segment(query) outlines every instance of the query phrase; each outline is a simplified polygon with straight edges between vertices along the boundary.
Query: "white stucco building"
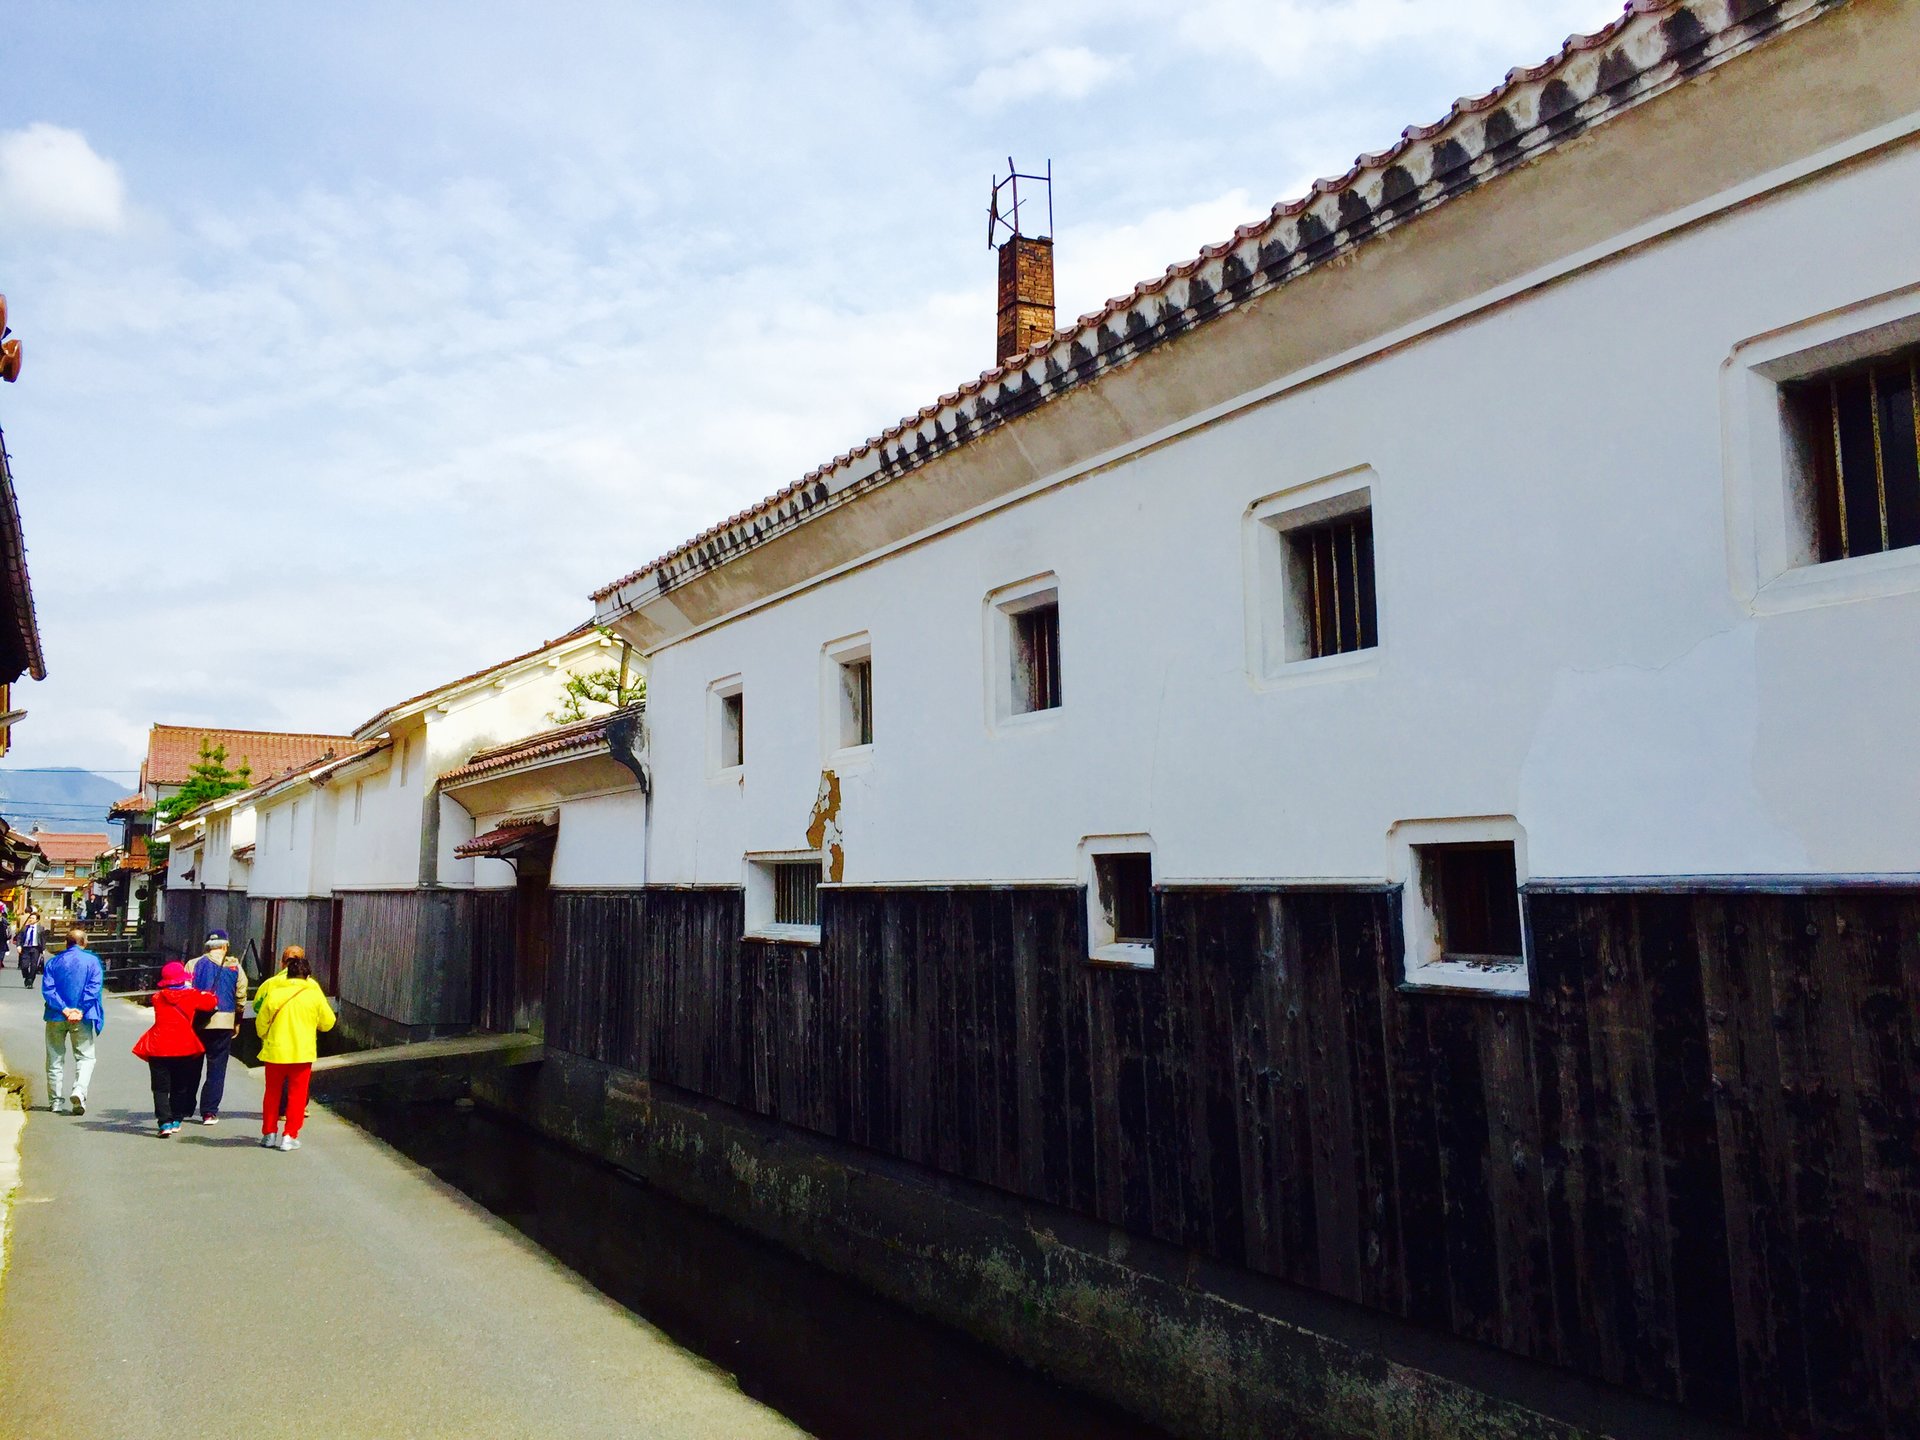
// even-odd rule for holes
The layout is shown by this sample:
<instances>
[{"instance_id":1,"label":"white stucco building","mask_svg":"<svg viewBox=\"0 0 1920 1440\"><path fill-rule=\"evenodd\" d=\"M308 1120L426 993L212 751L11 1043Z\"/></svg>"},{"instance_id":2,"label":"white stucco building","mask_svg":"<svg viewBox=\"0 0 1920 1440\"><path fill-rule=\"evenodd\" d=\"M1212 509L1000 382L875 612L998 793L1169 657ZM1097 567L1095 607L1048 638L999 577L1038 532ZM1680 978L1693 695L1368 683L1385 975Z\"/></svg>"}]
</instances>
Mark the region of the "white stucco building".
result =
<instances>
[{"instance_id":1,"label":"white stucco building","mask_svg":"<svg viewBox=\"0 0 1920 1440\"><path fill-rule=\"evenodd\" d=\"M1920 871L1920 771L1886 764L1915 702L1893 659L1920 646L1920 501L1908 448L1886 453L1880 490L1894 533L1822 562L1819 450L1835 441L1794 409L1795 397L1880 376L1890 427L1913 424L1908 374L1920 330L1920 274L1911 240L1920 173L1911 73L1849 66L1846 92L1804 104L1838 31L1815 32L1743 59L1739 81L1680 90L1588 129L1601 95L1557 115L1551 83L1495 112L1516 139L1468 106L1438 132L1410 137L774 497L599 593L600 615L648 655L655 795L649 878L662 884L751 884L757 860L822 854L831 884L1091 883L1103 849L1149 855L1153 884L1417 880L1423 846L1510 845L1513 880L1850 875ZM1473 188L1485 159L1522 142L1539 153L1499 187ZM1558 77L1576 93L1597 56L1574 56ZM1329 634L1309 634L1316 564ZM1046 695L1025 694L1036 644ZM870 713L848 721L849 682Z\"/></svg>"}]
</instances>

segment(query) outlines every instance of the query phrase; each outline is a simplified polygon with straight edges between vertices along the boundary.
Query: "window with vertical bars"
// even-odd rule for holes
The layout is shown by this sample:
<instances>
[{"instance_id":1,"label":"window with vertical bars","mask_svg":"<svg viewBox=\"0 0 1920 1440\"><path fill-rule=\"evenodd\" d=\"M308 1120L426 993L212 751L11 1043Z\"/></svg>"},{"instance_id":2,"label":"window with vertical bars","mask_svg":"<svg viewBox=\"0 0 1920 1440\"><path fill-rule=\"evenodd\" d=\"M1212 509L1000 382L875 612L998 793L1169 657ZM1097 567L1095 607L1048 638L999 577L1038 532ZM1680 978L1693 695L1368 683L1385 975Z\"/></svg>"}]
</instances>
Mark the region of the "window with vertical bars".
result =
<instances>
[{"instance_id":1,"label":"window with vertical bars","mask_svg":"<svg viewBox=\"0 0 1920 1440\"><path fill-rule=\"evenodd\" d=\"M1806 465L1818 558L1824 562L1920 545L1920 411L1915 402L1920 389L1920 346L1787 386L1785 397Z\"/></svg>"},{"instance_id":2,"label":"window with vertical bars","mask_svg":"<svg viewBox=\"0 0 1920 1440\"><path fill-rule=\"evenodd\" d=\"M776 862L771 866L773 886L773 922L782 925L819 926L819 901L818 892L822 871L818 861Z\"/></svg>"},{"instance_id":3,"label":"window with vertical bars","mask_svg":"<svg viewBox=\"0 0 1920 1440\"><path fill-rule=\"evenodd\" d=\"M1012 711L1016 714L1036 712L1059 707L1061 703L1061 673L1059 647L1059 609L1057 601L1048 601L1013 613L1010 617L1012 632Z\"/></svg>"},{"instance_id":4,"label":"window with vertical bars","mask_svg":"<svg viewBox=\"0 0 1920 1440\"><path fill-rule=\"evenodd\" d=\"M1322 523L1285 531L1297 611L1296 623L1303 641L1302 658L1317 658L1367 649L1378 644L1371 510L1365 510Z\"/></svg>"}]
</instances>

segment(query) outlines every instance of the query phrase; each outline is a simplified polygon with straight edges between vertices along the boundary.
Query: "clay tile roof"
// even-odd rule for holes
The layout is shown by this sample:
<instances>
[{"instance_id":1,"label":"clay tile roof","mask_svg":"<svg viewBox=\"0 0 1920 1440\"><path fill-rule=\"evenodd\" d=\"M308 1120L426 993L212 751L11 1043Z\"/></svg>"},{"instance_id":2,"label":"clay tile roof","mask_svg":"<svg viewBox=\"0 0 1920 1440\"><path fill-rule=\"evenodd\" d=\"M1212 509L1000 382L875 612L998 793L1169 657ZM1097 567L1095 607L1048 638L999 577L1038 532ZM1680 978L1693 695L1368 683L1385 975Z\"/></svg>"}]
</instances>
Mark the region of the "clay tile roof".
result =
<instances>
[{"instance_id":1,"label":"clay tile roof","mask_svg":"<svg viewBox=\"0 0 1920 1440\"><path fill-rule=\"evenodd\" d=\"M1842 0L1630 0L1620 17L1596 32L1571 36L1557 54L1537 65L1516 68L1484 95L1462 98L1434 123L1408 126L1388 148L1360 156L1344 174L1315 181L1306 195L1274 205L1268 213L1079 319L770 496L592 593L597 605L650 577L661 593L1013 420L1062 393L1166 343L1523 164L1602 121L1838 4Z\"/></svg>"},{"instance_id":2,"label":"clay tile roof","mask_svg":"<svg viewBox=\"0 0 1920 1440\"><path fill-rule=\"evenodd\" d=\"M388 706L355 729L355 735L364 734L387 721L398 712L403 711L444 691L456 689L495 673L535 658L547 651L593 631L596 624L590 619L557 637L544 642L530 650L505 660L495 662L470 674L436 685L425 691Z\"/></svg>"},{"instance_id":3,"label":"clay tile roof","mask_svg":"<svg viewBox=\"0 0 1920 1440\"><path fill-rule=\"evenodd\" d=\"M108 817L143 814L150 810L151 806L143 794L137 794L115 801L108 811Z\"/></svg>"},{"instance_id":4,"label":"clay tile roof","mask_svg":"<svg viewBox=\"0 0 1920 1440\"><path fill-rule=\"evenodd\" d=\"M455 783L506 770L527 762L558 757L569 753L589 751L605 745L610 723L624 715L644 712L642 704L531 735L511 743L476 753L466 764L445 773L440 777L443 783Z\"/></svg>"},{"instance_id":5,"label":"clay tile roof","mask_svg":"<svg viewBox=\"0 0 1920 1440\"><path fill-rule=\"evenodd\" d=\"M351 736L238 730L157 724L151 727L145 769L145 782L156 785L184 785L192 766L198 762L202 741L226 749L228 767L235 770L244 759L255 781L299 767L317 759L330 750L336 753L355 743Z\"/></svg>"},{"instance_id":6,"label":"clay tile roof","mask_svg":"<svg viewBox=\"0 0 1920 1440\"><path fill-rule=\"evenodd\" d=\"M533 819L506 822L495 829L457 846L454 854L459 858L471 858L497 856L549 839L557 834L557 825L551 821Z\"/></svg>"},{"instance_id":7,"label":"clay tile roof","mask_svg":"<svg viewBox=\"0 0 1920 1440\"><path fill-rule=\"evenodd\" d=\"M36 831L30 837L50 864L89 863L114 848L111 838L103 833L76 833Z\"/></svg>"}]
</instances>

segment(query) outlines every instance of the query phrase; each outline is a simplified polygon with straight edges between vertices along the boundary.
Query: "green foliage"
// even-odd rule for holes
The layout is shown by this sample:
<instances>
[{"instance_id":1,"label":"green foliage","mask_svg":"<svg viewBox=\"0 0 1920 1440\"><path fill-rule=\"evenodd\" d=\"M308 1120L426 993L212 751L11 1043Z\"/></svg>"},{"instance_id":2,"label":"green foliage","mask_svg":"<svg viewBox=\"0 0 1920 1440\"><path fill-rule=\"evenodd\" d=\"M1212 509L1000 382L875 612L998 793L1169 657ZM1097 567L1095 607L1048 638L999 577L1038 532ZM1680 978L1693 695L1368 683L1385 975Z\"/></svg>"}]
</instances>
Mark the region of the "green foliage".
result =
<instances>
[{"instance_id":1,"label":"green foliage","mask_svg":"<svg viewBox=\"0 0 1920 1440\"><path fill-rule=\"evenodd\" d=\"M611 710L636 703L645 698L646 686L644 676L631 668L628 647L621 641L621 661L618 667L610 666L566 677L564 702L548 718L558 724L576 722L589 718L589 706ZM612 639L611 632L602 628L600 633Z\"/></svg>"},{"instance_id":2,"label":"green foliage","mask_svg":"<svg viewBox=\"0 0 1920 1440\"><path fill-rule=\"evenodd\" d=\"M237 769L229 770L226 765L227 751L223 746L212 746L203 738L198 761L190 768L188 779L177 794L159 803L155 812L157 820L164 825L210 801L247 788L251 782L251 767L243 757Z\"/></svg>"}]
</instances>

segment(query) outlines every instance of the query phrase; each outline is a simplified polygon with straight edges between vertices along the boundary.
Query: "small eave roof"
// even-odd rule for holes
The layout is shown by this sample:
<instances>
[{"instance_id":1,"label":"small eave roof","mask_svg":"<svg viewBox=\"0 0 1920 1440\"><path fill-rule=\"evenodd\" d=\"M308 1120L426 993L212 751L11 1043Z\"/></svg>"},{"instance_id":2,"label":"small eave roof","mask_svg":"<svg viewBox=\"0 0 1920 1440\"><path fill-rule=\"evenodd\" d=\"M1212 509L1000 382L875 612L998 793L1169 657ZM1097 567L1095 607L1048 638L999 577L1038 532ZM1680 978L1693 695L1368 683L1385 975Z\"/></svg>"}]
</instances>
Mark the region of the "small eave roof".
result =
<instances>
[{"instance_id":1,"label":"small eave roof","mask_svg":"<svg viewBox=\"0 0 1920 1440\"><path fill-rule=\"evenodd\" d=\"M571 630L528 651L440 685L387 707L356 728L353 733L356 739L369 739L407 713L486 680L504 671L526 663L556 649L571 645L596 632L597 626L589 619Z\"/></svg>"},{"instance_id":2,"label":"small eave roof","mask_svg":"<svg viewBox=\"0 0 1920 1440\"><path fill-rule=\"evenodd\" d=\"M547 762L570 754L591 752L607 748L610 726L624 717L645 713L644 702L581 721L534 734L520 740L476 753L468 762L439 776L443 785L453 786L509 771L522 765Z\"/></svg>"},{"instance_id":3,"label":"small eave roof","mask_svg":"<svg viewBox=\"0 0 1920 1440\"><path fill-rule=\"evenodd\" d=\"M708 529L592 594L603 623L1025 415L1045 403L1209 322L1462 195L1771 36L1842 4L1845 0L1630 0L1621 16L1596 32L1572 36L1542 64L1516 68L1484 95L1460 99L1433 124L1408 126L1391 147L1359 157L1345 174L1316 181L1304 197L1276 204L1266 215L1078 320L738 514Z\"/></svg>"},{"instance_id":4,"label":"small eave roof","mask_svg":"<svg viewBox=\"0 0 1920 1440\"><path fill-rule=\"evenodd\" d=\"M506 858L532 846L551 843L557 836L557 823L549 819L539 818L506 821L493 830L455 846L456 858Z\"/></svg>"}]
</instances>

